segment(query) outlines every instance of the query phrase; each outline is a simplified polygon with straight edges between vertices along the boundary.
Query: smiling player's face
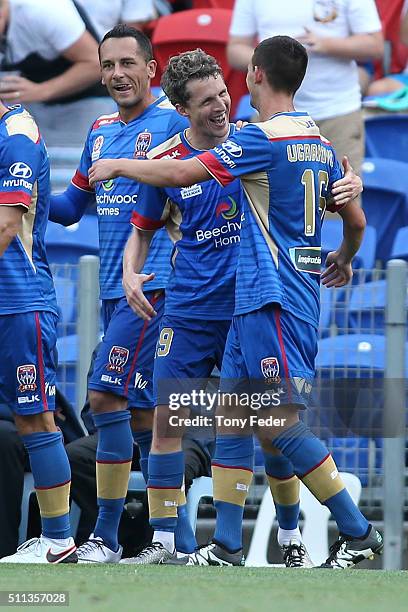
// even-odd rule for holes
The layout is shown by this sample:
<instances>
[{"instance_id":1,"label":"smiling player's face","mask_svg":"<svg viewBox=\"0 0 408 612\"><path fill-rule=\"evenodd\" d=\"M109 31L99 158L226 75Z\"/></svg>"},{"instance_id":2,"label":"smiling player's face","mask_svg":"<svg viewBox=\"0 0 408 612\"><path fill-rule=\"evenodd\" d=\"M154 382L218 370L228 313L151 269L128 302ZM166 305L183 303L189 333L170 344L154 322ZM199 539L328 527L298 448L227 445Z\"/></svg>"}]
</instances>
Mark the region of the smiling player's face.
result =
<instances>
[{"instance_id":1,"label":"smiling player's face","mask_svg":"<svg viewBox=\"0 0 408 612\"><path fill-rule=\"evenodd\" d=\"M229 128L229 116L231 104L231 100L224 81L220 74L215 77L211 76L203 79L192 79L187 85L187 91L191 95L184 109L187 116L191 124L192 129L204 139L223 139L228 134Z\"/></svg>"},{"instance_id":2,"label":"smiling player's face","mask_svg":"<svg viewBox=\"0 0 408 612\"><path fill-rule=\"evenodd\" d=\"M109 94L120 108L131 108L139 104L150 94L150 80L155 74L156 64L154 60L146 62L137 42L133 37L124 38L109 38L102 45L100 51L100 58L102 81L107 88Z\"/></svg>"}]
</instances>

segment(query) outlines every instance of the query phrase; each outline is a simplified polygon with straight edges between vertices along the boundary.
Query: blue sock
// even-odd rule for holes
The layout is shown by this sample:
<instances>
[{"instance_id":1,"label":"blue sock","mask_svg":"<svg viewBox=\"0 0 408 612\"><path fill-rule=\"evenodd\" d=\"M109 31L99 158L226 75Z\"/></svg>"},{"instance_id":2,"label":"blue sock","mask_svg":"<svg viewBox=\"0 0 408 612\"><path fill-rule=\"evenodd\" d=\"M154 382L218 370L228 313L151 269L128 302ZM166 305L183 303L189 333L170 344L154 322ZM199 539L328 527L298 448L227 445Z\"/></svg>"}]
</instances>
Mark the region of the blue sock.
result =
<instances>
[{"instance_id":1,"label":"blue sock","mask_svg":"<svg viewBox=\"0 0 408 612\"><path fill-rule=\"evenodd\" d=\"M59 432L38 432L21 436L28 453L41 514L42 534L46 537L54 539L65 539L71 536L69 516L69 496L71 476L70 466L63 443L63 435Z\"/></svg>"},{"instance_id":2,"label":"blue sock","mask_svg":"<svg viewBox=\"0 0 408 612\"><path fill-rule=\"evenodd\" d=\"M126 410L92 415L98 431L98 443L96 456L98 517L94 531L94 535L103 539L107 546L114 551L118 551L118 528L123 509L128 487L129 476L133 453L133 440L130 427L130 412Z\"/></svg>"},{"instance_id":3,"label":"blue sock","mask_svg":"<svg viewBox=\"0 0 408 612\"><path fill-rule=\"evenodd\" d=\"M264 453L265 467L265 471L268 479L276 510L276 515L280 529L293 530L298 527L299 509L299 481L294 472L292 463L283 455L273 455L269 453Z\"/></svg>"},{"instance_id":4,"label":"blue sock","mask_svg":"<svg viewBox=\"0 0 408 612\"><path fill-rule=\"evenodd\" d=\"M197 542L187 514L187 507L186 503L178 505L178 512L177 525L175 533L175 543L177 551L185 553L192 553L197 547Z\"/></svg>"},{"instance_id":5,"label":"blue sock","mask_svg":"<svg viewBox=\"0 0 408 612\"><path fill-rule=\"evenodd\" d=\"M148 481L148 459L151 447L152 437L152 430L143 430L141 431L132 431L133 438L134 442L138 445L140 453L140 465L146 484Z\"/></svg>"},{"instance_id":6,"label":"blue sock","mask_svg":"<svg viewBox=\"0 0 408 612\"><path fill-rule=\"evenodd\" d=\"M219 543L233 553L242 548L242 524L245 501L252 477L254 456L254 447L253 436L218 435L216 439L216 447L212 465L214 489L214 504L217 514L216 527L213 540Z\"/></svg>"},{"instance_id":7,"label":"blue sock","mask_svg":"<svg viewBox=\"0 0 408 612\"><path fill-rule=\"evenodd\" d=\"M150 453L148 465L148 494L150 518L150 524L155 530L173 532L175 531L177 523L177 508L179 503L184 474L184 455L183 451L173 452L174 453L160 454Z\"/></svg>"},{"instance_id":8,"label":"blue sock","mask_svg":"<svg viewBox=\"0 0 408 612\"><path fill-rule=\"evenodd\" d=\"M312 492L318 500L329 508L336 522L341 533L354 537L363 537L368 532L370 525L353 501L345 488L339 475L335 464L328 449L302 422L298 423L283 432L273 440L273 445L278 448L292 463L296 474Z\"/></svg>"}]
</instances>

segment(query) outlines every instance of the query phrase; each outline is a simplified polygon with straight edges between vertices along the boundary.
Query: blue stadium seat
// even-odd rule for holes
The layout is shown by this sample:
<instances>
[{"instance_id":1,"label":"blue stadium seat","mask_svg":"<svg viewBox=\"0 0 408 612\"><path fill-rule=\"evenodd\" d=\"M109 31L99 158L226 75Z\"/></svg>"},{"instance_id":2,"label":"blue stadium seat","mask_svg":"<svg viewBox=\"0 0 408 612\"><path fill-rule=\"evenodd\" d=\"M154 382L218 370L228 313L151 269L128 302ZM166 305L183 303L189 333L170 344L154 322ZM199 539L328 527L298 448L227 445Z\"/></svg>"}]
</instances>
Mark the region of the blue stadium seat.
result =
<instances>
[{"instance_id":1,"label":"blue stadium seat","mask_svg":"<svg viewBox=\"0 0 408 612\"><path fill-rule=\"evenodd\" d=\"M367 117L365 121L366 153L366 157L384 158L402 161L408 163L408 114L386 114Z\"/></svg>"},{"instance_id":2,"label":"blue stadium seat","mask_svg":"<svg viewBox=\"0 0 408 612\"><path fill-rule=\"evenodd\" d=\"M393 244L391 254L391 259L397 258L398 259L403 259L408 261L408 226L404 226L406 227L401 227L398 231Z\"/></svg>"},{"instance_id":3,"label":"blue stadium seat","mask_svg":"<svg viewBox=\"0 0 408 612\"><path fill-rule=\"evenodd\" d=\"M250 101L250 95L245 93L240 99L238 103L236 111L234 117L234 121L242 120L243 121L250 121L256 114L257 116L257 111L251 106Z\"/></svg>"},{"instance_id":4,"label":"blue stadium seat","mask_svg":"<svg viewBox=\"0 0 408 612\"><path fill-rule=\"evenodd\" d=\"M379 476L382 472L382 440L378 438L374 439L358 436L351 436L349 437L330 437L327 441L327 445L331 453L339 471L352 473L358 476L363 486L369 485L369 476L374 474ZM374 466L370 465L370 460L374 450Z\"/></svg>"},{"instance_id":5,"label":"blue stadium seat","mask_svg":"<svg viewBox=\"0 0 408 612\"><path fill-rule=\"evenodd\" d=\"M73 334L60 337L57 341L58 362L57 375L57 384L72 406L76 407L76 369L78 345L78 339L77 335Z\"/></svg>"},{"instance_id":6,"label":"blue stadium seat","mask_svg":"<svg viewBox=\"0 0 408 612\"><path fill-rule=\"evenodd\" d=\"M375 227L367 225L362 244L358 252L353 261L353 267L367 270L371 270L374 266L377 241L377 233ZM322 226L322 264L324 264L325 258L329 252L337 249L341 244L343 237L343 224L341 220L333 219L329 219L324 222Z\"/></svg>"},{"instance_id":7,"label":"blue stadium seat","mask_svg":"<svg viewBox=\"0 0 408 612\"><path fill-rule=\"evenodd\" d=\"M54 284L59 312L58 331L60 335L67 335L74 332L74 330L76 323L76 282L69 277L56 275L54 278Z\"/></svg>"},{"instance_id":8,"label":"blue stadium seat","mask_svg":"<svg viewBox=\"0 0 408 612\"><path fill-rule=\"evenodd\" d=\"M345 334L323 339L319 343L316 365L317 369L326 373L330 376L350 377L354 374L360 375L382 376L384 371L385 363L385 336L378 334ZM407 361L407 374L408 372L408 359Z\"/></svg>"},{"instance_id":9,"label":"blue stadium seat","mask_svg":"<svg viewBox=\"0 0 408 612\"><path fill-rule=\"evenodd\" d=\"M328 335L330 331L330 326L333 321L333 317L337 293L333 288L327 288L323 285L321 285L320 290L320 310L319 331L322 338Z\"/></svg>"},{"instance_id":10,"label":"blue stadium seat","mask_svg":"<svg viewBox=\"0 0 408 612\"><path fill-rule=\"evenodd\" d=\"M369 475L381 474L382 458L381 440L382 432L384 401L383 379L385 366L385 336L377 334L351 334L327 338L320 341L316 363L319 375L316 381L314 397L315 401L313 426L320 428L320 436L326 438L339 470L350 471L358 475L363 485L369 484ZM406 343L406 377L408 374L408 343Z\"/></svg>"},{"instance_id":11,"label":"blue stadium seat","mask_svg":"<svg viewBox=\"0 0 408 612\"><path fill-rule=\"evenodd\" d=\"M92 215L84 215L80 221L68 227L63 226L49 221L46 228L45 240L48 259L49 263L55 263L59 264L64 263L76 264L81 256L88 254L95 255L99 255L98 221L96 217Z\"/></svg>"},{"instance_id":12,"label":"blue stadium seat","mask_svg":"<svg viewBox=\"0 0 408 612\"><path fill-rule=\"evenodd\" d=\"M364 333L384 334L385 322L385 314L387 285L385 280L381 280L367 283L353 287L348 307L348 326L350 330L361 331Z\"/></svg>"},{"instance_id":13,"label":"blue stadium seat","mask_svg":"<svg viewBox=\"0 0 408 612\"><path fill-rule=\"evenodd\" d=\"M373 158L375 159L366 159L363 165L363 178L364 190L362 196L363 208L367 218L367 223L377 229L377 241L376 258L385 262L389 259L393 242L399 228L408 225L408 163L387 159Z\"/></svg>"},{"instance_id":14,"label":"blue stadium seat","mask_svg":"<svg viewBox=\"0 0 408 612\"><path fill-rule=\"evenodd\" d=\"M56 193L64 191L69 184L75 172L80 160L82 151L82 147L72 147L56 146L54 147L49 147L48 151L50 159L51 171L51 182L52 192Z\"/></svg>"}]
</instances>

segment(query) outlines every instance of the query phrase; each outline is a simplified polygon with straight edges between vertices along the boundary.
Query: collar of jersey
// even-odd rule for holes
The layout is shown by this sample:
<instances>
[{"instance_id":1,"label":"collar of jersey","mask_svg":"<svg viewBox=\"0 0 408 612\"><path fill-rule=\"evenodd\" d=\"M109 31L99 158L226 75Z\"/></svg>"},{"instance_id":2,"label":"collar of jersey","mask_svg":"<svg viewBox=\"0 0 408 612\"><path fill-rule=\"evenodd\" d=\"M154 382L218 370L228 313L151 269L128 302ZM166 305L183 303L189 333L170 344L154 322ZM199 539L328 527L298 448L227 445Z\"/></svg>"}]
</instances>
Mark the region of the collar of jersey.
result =
<instances>
[{"instance_id":1,"label":"collar of jersey","mask_svg":"<svg viewBox=\"0 0 408 612\"><path fill-rule=\"evenodd\" d=\"M187 128L182 132L181 131L180 135L183 145L187 147L191 152L196 153L200 153L206 151L204 150L198 149L192 146L186 137L186 132L188 128ZM235 124L230 123L229 126L229 131L228 135L226 139L227 139L234 133L235 129Z\"/></svg>"},{"instance_id":2,"label":"collar of jersey","mask_svg":"<svg viewBox=\"0 0 408 612\"><path fill-rule=\"evenodd\" d=\"M10 115L20 113L24 110L22 106L19 104L11 106L7 106L8 110L1 118L1 121L3 121L7 119Z\"/></svg>"},{"instance_id":3,"label":"collar of jersey","mask_svg":"<svg viewBox=\"0 0 408 612\"><path fill-rule=\"evenodd\" d=\"M136 122L143 119L160 103L167 98L164 94L152 103L139 115L127 123L126 123L121 120L120 121L124 126L131 125L135 122Z\"/></svg>"},{"instance_id":4,"label":"collar of jersey","mask_svg":"<svg viewBox=\"0 0 408 612\"><path fill-rule=\"evenodd\" d=\"M307 112L301 111L291 111L287 112L279 112L272 115L269 119L270 120L276 117L283 116L309 116Z\"/></svg>"}]
</instances>

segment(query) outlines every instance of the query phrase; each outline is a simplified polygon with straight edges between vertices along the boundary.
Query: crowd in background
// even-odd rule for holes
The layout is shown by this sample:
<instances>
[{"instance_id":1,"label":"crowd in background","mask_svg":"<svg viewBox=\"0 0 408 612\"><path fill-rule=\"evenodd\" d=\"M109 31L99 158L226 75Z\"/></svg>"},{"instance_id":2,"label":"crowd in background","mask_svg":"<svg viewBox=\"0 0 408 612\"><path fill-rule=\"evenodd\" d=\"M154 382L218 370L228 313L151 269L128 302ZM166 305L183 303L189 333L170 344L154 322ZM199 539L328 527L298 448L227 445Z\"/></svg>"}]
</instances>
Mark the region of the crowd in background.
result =
<instances>
[{"instance_id":1,"label":"crowd in background","mask_svg":"<svg viewBox=\"0 0 408 612\"><path fill-rule=\"evenodd\" d=\"M245 71L255 42L268 36L285 33L299 38L309 50L310 63L306 81L297 98L298 107L307 108L322 130L334 143L340 156L347 150L356 169L360 167L363 154L363 130L360 112L360 85L363 93L370 95L395 91L406 86L408 82L406 70L407 14L408 3L404 0L377 0L377 12L374 0L310 0L306 2L275 0L266 3L261 0L239 0L228 2L184 0L59 0L57 12L52 0L0 0L0 29L3 33L1 86L2 98L6 103L25 105L36 118L48 145L80 146L93 118L116 111L100 80L97 46L103 34L117 23L124 22L143 29L151 35L160 17L171 12L189 9L231 5L233 11L228 48L228 59L232 67ZM381 28L387 41L385 56ZM311 6L314 17L310 23Z\"/></svg>"}]
</instances>

